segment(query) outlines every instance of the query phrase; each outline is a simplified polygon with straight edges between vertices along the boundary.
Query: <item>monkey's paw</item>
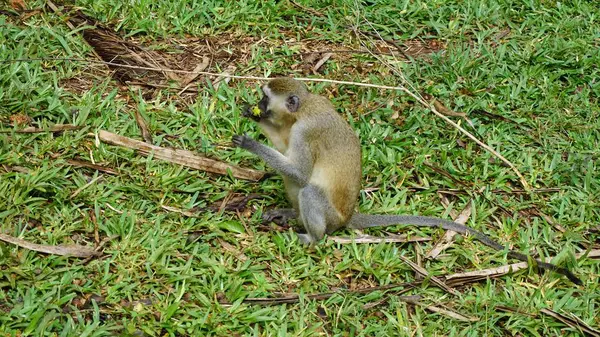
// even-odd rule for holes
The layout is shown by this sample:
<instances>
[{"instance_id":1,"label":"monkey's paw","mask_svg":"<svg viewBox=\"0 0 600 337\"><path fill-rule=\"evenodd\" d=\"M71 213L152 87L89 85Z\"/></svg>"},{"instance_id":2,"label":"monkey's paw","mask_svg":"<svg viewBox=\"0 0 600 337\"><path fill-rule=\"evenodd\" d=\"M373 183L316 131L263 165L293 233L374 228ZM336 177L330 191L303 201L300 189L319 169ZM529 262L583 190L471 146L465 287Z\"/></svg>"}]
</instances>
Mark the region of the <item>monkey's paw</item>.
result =
<instances>
[{"instance_id":1,"label":"monkey's paw","mask_svg":"<svg viewBox=\"0 0 600 337\"><path fill-rule=\"evenodd\" d=\"M303 245L311 247L315 245L317 241L312 238L309 234L301 233L297 233L298 241Z\"/></svg>"},{"instance_id":2,"label":"monkey's paw","mask_svg":"<svg viewBox=\"0 0 600 337\"><path fill-rule=\"evenodd\" d=\"M242 109L242 116L245 117L252 117L252 107L248 104L244 104L243 108Z\"/></svg>"},{"instance_id":3,"label":"monkey's paw","mask_svg":"<svg viewBox=\"0 0 600 337\"><path fill-rule=\"evenodd\" d=\"M232 137L232 141L235 146L243 148L247 148L249 145L253 140L249 136L245 135L235 135Z\"/></svg>"}]
</instances>

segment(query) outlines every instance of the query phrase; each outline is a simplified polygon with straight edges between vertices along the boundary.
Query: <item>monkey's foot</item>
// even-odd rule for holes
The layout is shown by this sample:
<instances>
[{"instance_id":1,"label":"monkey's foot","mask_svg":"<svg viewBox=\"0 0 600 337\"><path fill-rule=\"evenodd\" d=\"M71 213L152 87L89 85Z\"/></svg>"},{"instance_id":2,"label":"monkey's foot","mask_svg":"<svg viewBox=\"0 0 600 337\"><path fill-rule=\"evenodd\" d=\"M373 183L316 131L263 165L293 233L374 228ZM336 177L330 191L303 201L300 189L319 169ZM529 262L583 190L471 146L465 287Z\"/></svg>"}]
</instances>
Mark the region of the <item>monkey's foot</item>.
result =
<instances>
[{"instance_id":1,"label":"monkey's foot","mask_svg":"<svg viewBox=\"0 0 600 337\"><path fill-rule=\"evenodd\" d=\"M280 226L288 225L288 220L293 218L297 218L296 210L289 208L285 209L278 209L270 210L264 213L262 217L264 222L268 223L273 222Z\"/></svg>"},{"instance_id":2,"label":"monkey's foot","mask_svg":"<svg viewBox=\"0 0 600 337\"><path fill-rule=\"evenodd\" d=\"M316 243L309 234L297 233L298 238L300 242L304 245L308 246L312 246Z\"/></svg>"}]
</instances>

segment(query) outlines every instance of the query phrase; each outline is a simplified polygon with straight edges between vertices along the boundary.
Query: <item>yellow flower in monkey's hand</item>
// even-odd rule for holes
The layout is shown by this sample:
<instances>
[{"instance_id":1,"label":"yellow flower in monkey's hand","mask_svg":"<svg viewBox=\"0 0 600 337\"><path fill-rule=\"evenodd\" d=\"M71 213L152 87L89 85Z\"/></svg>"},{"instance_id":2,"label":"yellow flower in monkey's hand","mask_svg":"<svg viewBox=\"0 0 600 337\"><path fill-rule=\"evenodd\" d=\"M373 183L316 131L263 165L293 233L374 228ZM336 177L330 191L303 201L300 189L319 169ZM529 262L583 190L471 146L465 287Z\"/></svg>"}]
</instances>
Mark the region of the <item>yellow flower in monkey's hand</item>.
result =
<instances>
[{"instance_id":1,"label":"yellow flower in monkey's hand","mask_svg":"<svg viewBox=\"0 0 600 337\"><path fill-rule=\"evenodd\" d=\"M252 107L251 111L253 115L257 117L260 116L261 112L261 110L257 107L259 106L256 106Z\"/></svg>"}]
</instances>

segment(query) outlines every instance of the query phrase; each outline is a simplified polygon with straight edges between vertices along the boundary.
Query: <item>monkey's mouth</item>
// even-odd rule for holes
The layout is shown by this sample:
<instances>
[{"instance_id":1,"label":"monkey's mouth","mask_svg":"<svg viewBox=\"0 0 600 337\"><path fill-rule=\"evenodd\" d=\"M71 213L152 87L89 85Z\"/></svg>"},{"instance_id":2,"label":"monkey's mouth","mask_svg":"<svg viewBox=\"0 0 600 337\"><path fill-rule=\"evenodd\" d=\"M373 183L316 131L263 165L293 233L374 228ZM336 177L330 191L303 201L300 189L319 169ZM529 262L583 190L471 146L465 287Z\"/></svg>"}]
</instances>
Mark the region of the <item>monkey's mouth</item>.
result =
<instances>
[{"instance_id":1,"label":"monkey's mouth","mask_svg":"<svg viewBox=\"0 0 600 337\"><path fill-rule=\"evenodd\" d=\"M262 107L260 103L258 106L252 106L248 104L247 103L243 110L242 115L242 116L250 118L256 121L259 121L263 119L267 118L272 115L272 111L270 110L266 110L265 112L264 107Z\"/></svg>"}]
</instances>

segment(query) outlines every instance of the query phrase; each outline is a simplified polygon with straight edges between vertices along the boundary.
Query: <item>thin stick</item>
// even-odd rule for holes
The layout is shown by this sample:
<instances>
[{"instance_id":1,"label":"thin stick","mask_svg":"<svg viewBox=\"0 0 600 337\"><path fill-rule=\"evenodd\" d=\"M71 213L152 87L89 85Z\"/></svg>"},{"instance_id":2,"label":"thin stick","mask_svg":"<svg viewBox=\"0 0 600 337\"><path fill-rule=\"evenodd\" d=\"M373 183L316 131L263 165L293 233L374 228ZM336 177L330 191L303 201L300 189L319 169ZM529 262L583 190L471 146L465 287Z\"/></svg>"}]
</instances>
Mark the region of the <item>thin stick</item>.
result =
<instances>
[{"instance_id":1,"label":"thin stick","mask_svg":"<svg viewBox=\"0 0 600 337\"><path fill-rule=\"evenodd\" d=\"M410 266L413 270L422 276L429 279L436 285L440 288L454 295L459 295L459 292L452 288L446 284L440 279L435 276L431 275L427 270L408 259L403 256L399 255L398 257L404 262Z\"/></svg>"},{"instance_id":2,"label":"thin stick","mask_svg":"<svg viewBox=\"0 0 600 337\"><path fill-rule=\"evenodd\" d=\"M419 94L415 94L404 86L402 85L396 87L386 87L382 89L398 90L406 93L431 111L436 115L448 123L482 147L508 165L519 178L522 185L525 190L529 191L530 187L526 180L514 164L489 146L478 139L473 135L464 129L456 123L438 111L436 107L428 102ZM371 55L385 64L394 72L398 74L401 80L409 84L413 90L416 90L399 70L388 63L384 60L373 53ZM365 17L365 21L369 24L382 41L386 42L376 29L373 26ZM357 36L360 39L359 35L360 31L356 30L355 32ZM393 55L394 59L398 62L397 58Z\"/></svg>"},{"instance_id":3,"label":"thin stick","mask_svg":"<svg viewBox=\"0 0 600 337\"><path fill-rule=\"evenodd\" d=\"M191 151L180 149L165 148L146 143L138 140L122 136L100 129L96 135L97 139L109 144L120 146L135 150L142 154L147 155L151 155L155 158L199 170L223 175L227 175L229 171L234 177L254 181L258 181L264 176L265 172L256 170L243 168L227 164L223 162L197 155Z\"/></svg>"},{"instance_id":4,"label":"thin stick","mask_svg":"<svg viewBox=\"0 0 600 337\"><path fill-rule=\"evenodd\" d=\"M441 113L432 105L403 86L389 86L358 82L333 80L320 78L302 78L294 78L299 81L316 82L349 85L399 91L404 92L430 110L436 115L455 128L486 150L498 158L512 169L514 173L518 176L524 189L529 191L530 187L526 180L514 164L489 146L478 139L459 125ZM201 71L196 72L164 68L135 66L113 62L89 60L89 63L103 64L118 67L131 69L164 72L180 73L185 74L197 74L211 76L215 76L238 79L265 81L270 79L266 77L250 76L242 76ZM27 61L27 59L15 59L10 61Z\"/></svg>"},{"instance_id":5,"label":"thin stick","mask_svg":"<svg viewBox=\"0 0 600 337\"><path fill-rule=\"evenodd\" d=\"M71 194L70 198L72 199L74 198L85 189L92 185L99 180L103 178L103 175L100 175L94 178Z\"/></svg>"},{"instance_id":6,"label":"thin stick","mask_svg":"<svg viewBox=\"0 0 600 337\"><path fill-rule=\"evenodd\" d=\"M101 253L96 251L93 249L85 246L75 245L49 245L37 244L18 238L6 234L0 233L0 241L7 242L33 251L56 255L78 257L84 258L88 257L101 255Z\"/></svg>"},{"instance_id":7,"label":"thin stick","mask_svg":"<svg viewBox=\"0 0 600 337\"><path fill-rule=\"evenodd\" d=\"M327 299L337 294L368 294L377 291L385 291L397 288L411 289L422 283L421 279L411 282L398 283L381 286L376 286L358 289L334 291L322 293L308 294L304 294L305 298L313 300L320 300ZM278 297L252 298L248 297L243 300L244 303L266 305L271 305L287 303L298 303L301 299L301 295L294 293L288 294ZM218 301L222 304L231 304L225 298Z\"/></svg>"}]
</instances>

